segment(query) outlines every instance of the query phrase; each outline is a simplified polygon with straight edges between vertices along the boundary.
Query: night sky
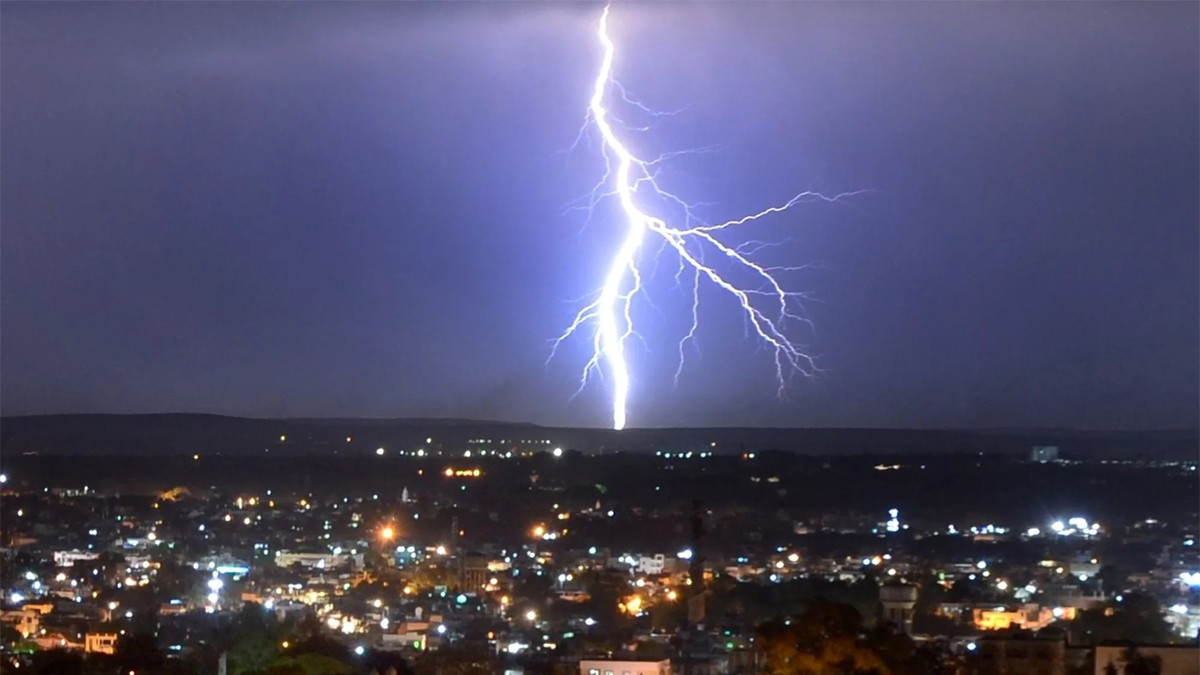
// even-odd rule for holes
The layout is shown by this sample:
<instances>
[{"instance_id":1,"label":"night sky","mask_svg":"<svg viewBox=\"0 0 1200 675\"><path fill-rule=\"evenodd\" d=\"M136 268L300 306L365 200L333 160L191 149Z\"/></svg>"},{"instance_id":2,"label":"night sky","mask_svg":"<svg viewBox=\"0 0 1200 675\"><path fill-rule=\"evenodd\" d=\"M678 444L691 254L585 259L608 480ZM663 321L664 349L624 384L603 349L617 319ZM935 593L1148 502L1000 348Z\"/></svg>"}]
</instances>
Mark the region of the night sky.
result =
<instances>
[{"instance_id":1,"label":"night sky","mask_svg":"<svg viewBox=\"0 0 1200 675\"><path fill-rule=\"evenodd\" d=\"M195 411L255 416L468 417L604 427L611 414L602 382L571 398L590 345L573 340L547 365L550 346L600 280L619 231L603 211L588 225L566 206L593 186L604 166L592 146L567 152L583 120L600 51L593 35L599 4L31 3L0 4L0 405L3 413ZM700 354L673 386L682 294L663 287L643 316L630 412L630 426L706 425L1139 428L1196 427L1200 413L1200 4L1160 3L779 3L615 5L616 73L633 95L660 109L687 109L633 138L657 150L719 145L719 151L670 164L668 183L718 221L785 200L799 190L869 190L844 204L803 207L771 221L757 233L786 243L767 252L776 264L818 263L788 282L820 300L807 306L815 329L795 333L819 359L824 375L795 381L784 401L777 400L769 356L746 338L736 309L712 292L702 296Z\"/></svg>"}]
</instances>

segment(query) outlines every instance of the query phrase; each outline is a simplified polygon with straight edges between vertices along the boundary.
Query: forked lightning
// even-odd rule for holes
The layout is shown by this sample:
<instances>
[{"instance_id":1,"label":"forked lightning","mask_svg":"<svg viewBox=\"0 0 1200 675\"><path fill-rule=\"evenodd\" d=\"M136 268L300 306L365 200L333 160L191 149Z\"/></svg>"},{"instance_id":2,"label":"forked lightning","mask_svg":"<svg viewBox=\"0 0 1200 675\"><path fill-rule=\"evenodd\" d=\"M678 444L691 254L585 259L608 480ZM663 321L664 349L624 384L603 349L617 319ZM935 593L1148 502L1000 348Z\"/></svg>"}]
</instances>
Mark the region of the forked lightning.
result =
<instances>
[{"instance_id":1,"label":"forked lightning","mask_svg":"<svg viewBox=\"0 0 1200 675\"><path fill-rule=\"evenodd\" d=\"M753 241L731 244L726 241L740 227L808 201L835 201L852 193L828 196L805 190L783 203L743 217L718 224L707 224L696 217L692 205L661 187L656 177L665 159L687 153L671 153L646 161L632 152L613 126L625 127L610 113L608 99L615 89L622 101L647 112L644 106L630 98L613 76L614 44L608 32L609 8L605 8L600 18L597 35L604 54L595 79L584 130L593 125L598 130L608 170L590 197L589 212L606 197L617 197L625 235L613 257L596 300L581 310L555 344L586 328L592 330L593 353L583 370L580 387L586 386L591 374L604 372L611 380L613 427L618 430L626 426L631 377L626 357L628 339L634 335L633 306L635 298L644 295L642 261L648 238L676 252L678 259L677 281L686 271L692 273L691 327L678 345L681 369L687 344L697 335L700 285L706 280L736 300L749 329L772 353L781 396L790 373L811 374L815 368L812 357L784 333L790 321L804 321L798 313L801 294L786 290L777 278L778 273L797 268L764 266L750 257L769 244ZM671 226L664 218L651 214L656 205L682 215L682 226ZM726 266L720 271L706 260L706 255L721 260ZM753 286L731 280L734 275L755 280Z\"/></svg>"}]
</instances>

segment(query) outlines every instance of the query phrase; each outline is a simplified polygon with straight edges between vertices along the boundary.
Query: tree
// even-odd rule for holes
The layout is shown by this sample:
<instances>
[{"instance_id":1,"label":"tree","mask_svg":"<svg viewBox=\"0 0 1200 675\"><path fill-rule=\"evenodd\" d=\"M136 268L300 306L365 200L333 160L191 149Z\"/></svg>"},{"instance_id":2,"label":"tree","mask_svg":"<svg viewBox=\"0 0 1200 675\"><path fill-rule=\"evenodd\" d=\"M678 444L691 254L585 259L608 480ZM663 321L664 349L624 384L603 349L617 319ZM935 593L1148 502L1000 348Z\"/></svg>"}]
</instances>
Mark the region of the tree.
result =
<instances>
[{"instance_id":1,"label":"tree","mask_svg":"<svg viewBox=\"0 0 1200 675\"><path fill-rule=\"evenodd\" d=\"M166 659L157 646L154 635L145 633L132 633L119 639L116 646L116 659L120 666L121 672L133 672L153 673L162 672Z\"/></svg>"},{"instance_id":2,"label":"tree","mask_svg":"<svg viewBox=\"0 0 1200 675\"><path fill-rule=\"evenodd\" d=\"M765 670L769 675L888 675L892 673L883 656L874 646L858 638L863 616L851 606L820 600L811 601L803 614L788 620L775 620L762 625L757 632L758 643L763 655Z\"/></svg>"},{"instance_id":3,"label":"tree","mask_svg":"<svg viewBox=\"0 0 1200 675\"><path fill-rule=\"evenodd\" d=\"M1163 617L1159 603L1153 597L1140 593L1129 593L1124 596L1122 602L1113 603L1100 608L1079 611L1074 621L1061 625L1070 632L1074 641L1089 644L1098 644L1104 641L1126 641L1136 643L1155 643L1172 642L1175 638L1168 623Z\"/></svg>"},{"instance_id":4,"label":"tree","mask_svg":"<svg viewBox=\"0 0 1200 675\"><path fill-rule=\"evenodd\" d=\"M1122 658L1124 665L1124 675L1160 675L1162 670L1162 658L1154 654L1149 656L1142 653L1133 645L1123 651Z\"/></svg>"},{"instance_id":5,"label":"tree","mask_svg":"<svg viewBox=\"0 0 1200 675\"><path fill-rule=\"evenodd\" d=\"M266 612L261 605L254 603L245 603L230 625L227 637L229 670L232 675L250 675L263 672L275 661L279 653L279 626L274 614Z\"/></svg>"},{"instance_id":6,"label":"tree","mask_svg":"<svg viewBox=\"0 0 1200 675\"><path fill-rule=\"evenodd\" d=\"M264 671L264 675L352 675L358 671L355 667L337 659L328 656L317 654L301 654L294 656L287 656L280 658Z\"/></svg>"},{"instance_id":7,"label":"tree","mask_svg":"<svg viewBox=\"0 0 1200 675\"><path fill-rule=\"evenodd\" d=\"M497 665L490 654L483 651L464 648L447 648L422 654L415 663L415 675L489 675L497 670Z\"/></svg>"}]
</instances>

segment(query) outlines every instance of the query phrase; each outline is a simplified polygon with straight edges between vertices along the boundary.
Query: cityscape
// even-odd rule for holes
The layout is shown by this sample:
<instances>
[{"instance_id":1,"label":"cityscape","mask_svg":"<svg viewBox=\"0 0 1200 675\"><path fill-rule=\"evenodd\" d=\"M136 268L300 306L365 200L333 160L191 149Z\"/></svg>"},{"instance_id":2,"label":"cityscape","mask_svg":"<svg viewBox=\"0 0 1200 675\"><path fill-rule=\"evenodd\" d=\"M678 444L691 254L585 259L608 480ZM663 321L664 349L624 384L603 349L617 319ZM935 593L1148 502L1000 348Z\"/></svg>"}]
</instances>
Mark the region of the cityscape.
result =
<instances>
[{"instance_id":1,"label":"cityscape","mask_svg":"<svg viewBox=\"0 0 1200 675\"><path fill-rule=\"evenodd\" d=\"M1196 459L1147 459L1196 442L1183 434L1116 437L1115 443L1144 449L1123 457L1097 451L1097 439L1078 438L1071 446L1021 445L1026 434L1003 439L1009 451L974 452L969 434L929 453L805 453L719 441L645 449L562 446L569 430L514 425L176 419L182 429L224 422L246 434L259 430L261 450L230 440L221 451L192 440L168 455L69 454L58 428L120 444L112 429L149 430L154 418L11 419L1 466L5 667L47 672L284 673L328 672L703 673L836 672L849 657L858 672L1097 674L1128 666L1132 651L1167 672L1189 673L1200 661L1199 473ZM342 447L335 456L326 445L340 431ZM799 671L789 661L815 659Z\"/></svg>"}]
</instances>

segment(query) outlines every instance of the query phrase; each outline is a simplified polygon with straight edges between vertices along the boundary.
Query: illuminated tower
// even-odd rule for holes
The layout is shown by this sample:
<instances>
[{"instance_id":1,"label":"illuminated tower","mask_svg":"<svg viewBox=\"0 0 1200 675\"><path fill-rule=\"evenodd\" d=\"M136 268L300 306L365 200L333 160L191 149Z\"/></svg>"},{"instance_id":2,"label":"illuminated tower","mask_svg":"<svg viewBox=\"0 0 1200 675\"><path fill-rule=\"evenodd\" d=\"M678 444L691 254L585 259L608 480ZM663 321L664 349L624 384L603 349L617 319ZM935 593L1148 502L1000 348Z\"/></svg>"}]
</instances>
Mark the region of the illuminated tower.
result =
<instances>
[{"instance_id":1,"label":"illuminated tower","mask_svg":"<svg viewBox=\"0 0 1200 675\"><path fill-rule=\"evenodd\" d=\"M883 607L883 617L886 622L893 624L907 635L911 635L914 611L918 595L918 590L916 586L905 583L888 583L880 586L880 601Z\"/></svg>"}]
</instances>

